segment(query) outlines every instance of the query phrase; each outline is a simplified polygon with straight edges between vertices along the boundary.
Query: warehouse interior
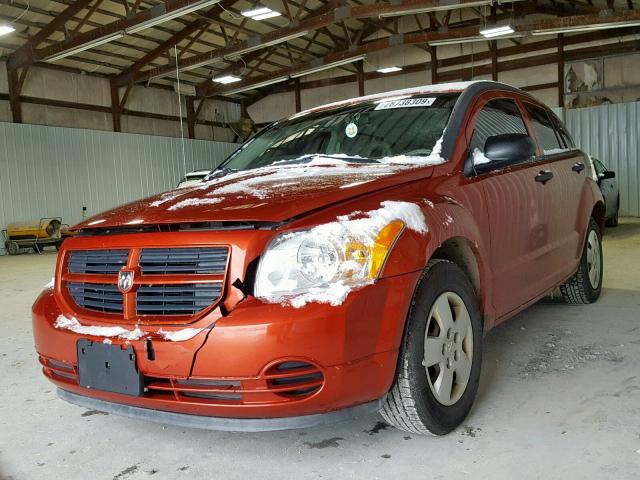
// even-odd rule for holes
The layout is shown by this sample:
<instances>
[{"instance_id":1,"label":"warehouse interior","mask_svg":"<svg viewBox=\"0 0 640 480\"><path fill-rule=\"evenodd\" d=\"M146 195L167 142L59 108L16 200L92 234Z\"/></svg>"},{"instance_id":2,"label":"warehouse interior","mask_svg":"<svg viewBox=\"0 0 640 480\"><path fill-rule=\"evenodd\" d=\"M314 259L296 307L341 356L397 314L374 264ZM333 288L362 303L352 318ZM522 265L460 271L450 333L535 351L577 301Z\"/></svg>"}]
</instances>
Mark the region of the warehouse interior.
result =
<instances>
[{"instance_id":1,"label":"warehouse interior","mask_svg":"<svg viewBox=\"0 0 640 480\"><path fill-rule=\"evenodd\" d=\"M0 0L0 281L1 315L0 360L6 380L0 404L0 479L71 478L253 478L279 475L288 478L520 478L637 478L640 455L639 395L640 329L637 313L640 289L640 2L633 0L390 0ZM57 246L70 227L105 210L175 188L189 172L214 169L249 138L269 124L317 106L361 96L419 86L474 80L495 80L522 89L549 106L565 124L578 147L616 175L619 225L604 229L604 285L601 299L595 305L563 306L555 295L543 300L487 334L479 397L464 425L445 437L422 437L392 429L376 414L324 427L277 432L235 433L190 429L122 418L62 402L41 371L33 344L30 307L54 273ZM31 242L11 244L11 224L37 231ZM46 228L55 220L55 234Z\"/></svg>"}]
</instances>

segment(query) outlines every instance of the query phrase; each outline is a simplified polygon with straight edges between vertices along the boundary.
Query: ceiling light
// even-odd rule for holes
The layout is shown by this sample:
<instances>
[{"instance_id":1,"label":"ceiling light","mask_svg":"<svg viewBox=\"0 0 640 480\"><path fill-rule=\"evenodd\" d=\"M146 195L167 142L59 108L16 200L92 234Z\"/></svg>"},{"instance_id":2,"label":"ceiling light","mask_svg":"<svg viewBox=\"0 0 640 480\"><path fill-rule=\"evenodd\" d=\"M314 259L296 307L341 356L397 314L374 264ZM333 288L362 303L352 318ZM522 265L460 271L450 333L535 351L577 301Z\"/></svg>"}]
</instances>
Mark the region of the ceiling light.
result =
<instances>
[{"instance_id":1,"label":"ceiling light","mask_svg":"<svg viewBox=\"0 0 640 480\"><path fill-rule=\"evenodd\" d=\"M430 12L443 11L471 7L477 7L491 4L493 0L477 0L479 1L459 2L444 2L439 5L434 5L426 7L417 7L413 8L409 7L405 9L388 12L384 12L379 15L381 17L391 17L416 14Z\"/></svg>"},{"instance_id":2,"label":"ceiling light","mask_svg":"<svg viewBox=\"0 0 640 480\"><path fill-rule=\"evenodd\" d=\"M402 68L397 66L390 66L392 67L387 67L378 69L377 72L382 73L390 73L397 72L402 70Z\"/></svg>"},{"instance_id":3,"label":"ceiling light","mask_svg":"<svg viewBox=\"0 0 640 480\"><path fill-rule=\"evenodd\" d=\"M273 10L267 7L258 7L253 9L241 12L243 16L250 18L254 20L262 20L282 15L281 13Z\"/></svg>"},{"instance_id":4,"label":"ceiling light","mask_svg":"<svg viewBox=\"0 0 640 480\"><path fill-rule=\"evenodd\" d=\"M7 25L0 25L0 36L2 36L11 33L15 31L15 29L13 26Z\"/></svg>"},{"instance_id":5,"label":"ceiling light","mask_svg":"<svg viewBox=\"0 0 640 480\"><path fill-rule=\"evenodd\" d=\"M481 29L479 33L486 38L491 38L514 33L514 29L509 25L504 25L502 26L495 26Z\"/></svg>"},{"instance_id":6,"label":"ceiling light","mask_svg":"<svg viewBox=\"0 0 640 480\"><path fill-rule=\"evenodd\" d=\"M476 36L472 37L451 38L440 40L429 41L428 44L431 46L454 45L457 44L484 41L492 37L480 36ZM513 32L510 34L501 34L499 38L518 38L526 36L526 32Z\"/></svg>"},{"instance_id":7,"label":"ceiling light","mask_svg":"<svg viewBox=\"0 0 640 480\"><path fill-rule=\"evenodd\" d=\"M366 55L361 55L355 57L316 66L312 66L309 68L296 73L291 74L291 78L297 78L315 73L329 69L337 67L365 59Z\"/></svg>"},{"instance_id":8,"label":"ceiling light","mask_svg":"<svg viewBox=\"0 0 640 480\"><path fill-rule=\"evenodd\" d=\"M117 32L112 34L99 38L87 43L68 49L45 58L46 62L54 62L61 59L74 55L83 51L88 50L95 47L124 37L124 32Z\"/></svg>"},{"instance_id":9,"label":"ceiling light","mask_svg":"<svg viewBox=\"0 0 640 480\"><path fill-rule=\"evenodd\" d=\"M152 17L148 20L137 24L126 29L126 34L133 34L187 14L188 14L219 2L221 0L198 0L188 4L181 8L174 9L167 12L165 4L158 4L151 8L150 8Z\"/></svg>"},{"instance_id":10,"label":"ceiling light","mask_svg":"<svg viewBox=\"0 0 640 480\"><path fill-rule=\"evenodd\" d=\"M248 85L227 91L221 92L225 94L233 94L240 93L246 91L255 89L270 85L283 82L289 80L289 76L283 76L261 82L253 83L255 84Z\"/></svg>"},{"instance_id":11,"label":"ceiling light","mask_svg":"<svg viewBox=\"0 0 640 480\"><path fill-rule=\"evenodd\" d=\"M261 36L254 36L246 40L247 48L242 48L230 54L225 55L225 59L232 58L254 51L276 45L282 43L307 35L309 32L305 30L305 31L296 32L286 36L280 37L267 41L263 41Z\"/></svg>"},{"instance_id":12,"label":"ceiling light","mask_svg":"<svg viewBox=\"0 0 640 480\"><path fill-rule=\"evenodd\" d=\"M240 81L241 79L242 78L232 75L223 75L225 76L217 77L213 78L213 81L217 83L224 84L228 84Z\"/></svg>"},{"instance_id":13,"label":"ceiling light","mask_svg":"<svg viewBox=\"0 0 640 480\"><path fill-rule=\"evenodd\" d=\"M544 29L530 31L532 35L546 35L564 33L582 32L600 30L614 28L624 28L638 26L640 25L640 21L632 21L628 22L616 22L602 23L589 25L573 26Z\"/></svg>"}]
</instances>

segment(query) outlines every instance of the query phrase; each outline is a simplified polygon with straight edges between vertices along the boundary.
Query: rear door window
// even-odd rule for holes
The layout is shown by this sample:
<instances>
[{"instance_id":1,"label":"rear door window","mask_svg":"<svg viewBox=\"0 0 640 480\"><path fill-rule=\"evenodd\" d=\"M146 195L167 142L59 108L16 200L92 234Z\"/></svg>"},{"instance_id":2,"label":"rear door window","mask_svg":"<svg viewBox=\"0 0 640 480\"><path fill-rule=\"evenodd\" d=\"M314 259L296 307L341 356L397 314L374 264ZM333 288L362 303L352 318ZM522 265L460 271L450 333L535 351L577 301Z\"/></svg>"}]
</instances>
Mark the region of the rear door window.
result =
<instances>
[{"instance_id":1,"label":"rear door window","mask_svg":"<svg viewBox=\"0 0 640 480\"><path fill-rule=\"evenodd\" d=\"M469 146L469 151L475 165L491 162L484 155L484 147L487 139L492 136L503 134L528 134L527 130L519 109L515 101L511 99L496 99L488 102L484 105L476 118L474 129Z\"/></svg>"},{"instance_id":2,"label":"rear door window","mask_svg":"<svg viewBox=\"0 0 640 480\"><path fill-rule=\"evenodd\" d=\"M557 134L552 121L545 109L529 104L524 104L529 115L540 146L543 151L544 155L551 155L564 152L568 149L560 140Z\"/></svg>"}]
</instances>

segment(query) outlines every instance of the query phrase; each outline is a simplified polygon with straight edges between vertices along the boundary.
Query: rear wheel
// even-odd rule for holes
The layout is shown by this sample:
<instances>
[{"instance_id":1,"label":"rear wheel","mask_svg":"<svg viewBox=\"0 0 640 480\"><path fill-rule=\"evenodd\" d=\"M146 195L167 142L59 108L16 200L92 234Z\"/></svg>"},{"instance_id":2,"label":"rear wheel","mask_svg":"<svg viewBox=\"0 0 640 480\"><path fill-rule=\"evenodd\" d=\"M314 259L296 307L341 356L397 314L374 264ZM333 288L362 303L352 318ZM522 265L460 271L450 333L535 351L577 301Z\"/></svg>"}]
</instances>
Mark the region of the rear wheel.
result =
<instances>
[{"instance_id":1,"label":"rear wheel","mask_svg":"<svg viewBox=\"0 0 640 480\"><path fill-rule=\"evenodd\" d=\"M15 255L19 254L20 250L20 248L17 242L13 241L7 241L5 244L6 249L10 256L11 255Z\"/></svg>"},{"instance_id":2,"label":"rear wheel","mask_svg":"<svg viewBox=\"0 0 640 480\"><path fill-rule=\"evenodd\" d=\"M400 354L396 378L381 412L386 421L400 429L413 433L443 435L456 428L464 419L470 410L476 395L480 376L482 329L478 303L474 290L464 272L451 261L436 260L429 263L417 287L407 321L407 326Z\"/></svg>"},{"instance_id":3,"label":"rear wheel","mask_svg":"<svg viewBox=\"0 0 640 480\"><path fill-rule=\"evenodd\" d=\"M600 231L594 219L591 218L580 263L577 271L565 284L561 285L560 290L564 300L568 303L573 304L586 304L595 302L600 296L602 286L603 262L601 239Z\"/></svg>"},{"instance_id":4,"label":"rear wheel","mask_svg":"<svg viewBox=\"0 0 640 480\"><path fill-rule=\"evenodd\" d=\"M618 199L615 212L613 216L607 220L606 225L610 227L617 227L619 222L619 199Z\"/></svg>"}]
</instances>

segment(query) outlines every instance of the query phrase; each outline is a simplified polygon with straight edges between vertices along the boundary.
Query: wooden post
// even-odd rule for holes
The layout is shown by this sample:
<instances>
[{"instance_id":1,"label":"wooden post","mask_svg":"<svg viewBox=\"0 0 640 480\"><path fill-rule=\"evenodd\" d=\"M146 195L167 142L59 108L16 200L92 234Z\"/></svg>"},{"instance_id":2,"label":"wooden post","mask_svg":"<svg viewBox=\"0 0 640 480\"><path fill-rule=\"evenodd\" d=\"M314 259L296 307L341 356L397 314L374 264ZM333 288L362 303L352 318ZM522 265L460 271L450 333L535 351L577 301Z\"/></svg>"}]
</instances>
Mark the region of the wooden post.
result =
<instances>
[{"instance_id":1,"label":"wooden post","mask_svg":"<svg viewBox=\"0 0 640 480\"><path fill-rule=\"evenodd\" d=\"M498 56L497 41L493 40L491 43L491 65L492 81L498 81Z\"/></svg>"},{"instance_id":2,"label":"wooden post","mask_svg":"<svg viewBox=\"0 0 640 480\"><path fill-rule=\"evenodd\" d=\"M22 113L20 99L20 83L17 69L7 68L9 92L9 98L12 115L12 119L14 123L22 123Z\"/></svg>"},{"instance_id":3,"label":"wooden post","mask_svg":"<svg viewBox=\"0 0 640 480\"><path fill-rule=\"evenodd\" d=\"M430 46L431 62L431 84L434 85L438 83L437 62L438 64L436 46Z\"/></svg>"},{"instance_id":4,"label":"wooden post","mask_svg":"<svg viewBox=\"0 0 640 480\"><path fill-rule=\"evenodd\" d=\"M195 112L194 103L195 99L191 96L186 96L186 105L187 117L188 131L188 135L190 139L195 139Z\"/></svg>"},{"instance_id":5,"label":"wooden post","mask_svg":"<svg viewBox=\"0 0 640 480\"><path fill-rule=\"evenodd\" d=\"M301 111L301 93L300 78L296 78L294 81L294 85L295 105L295 112L297 113Z\"/></svg>"},{"instance_id":6,"label":"wooden post","mask_svg":"<svg viewBox=\"0 0 640 480\"><path fill-rule=\"evenodd\" d=\"M560 33L557 38L558 42L558 107L564 107L564 75L565 77L564 68L564 37L562 33Z\"/></svg>"},{"instance_id":7,"label":"wooden post","mask_svg":"<svg viewBox=\"0 0 640 480\"><path fill-rule=\"evenodd\" d=\"M120 103L118 87L112 83L111 88L111 107L113 130L115 132L121 132L121 107Z\"/></svg>"},{"instance_id":8,"label":"wooden post","mask_svg":"<svg viewBox=\"0 0 640 480\"><path fill-rule=\"evenodd\" d=\"M358 95L360 96L364 96L365 94L364 79L364 63L365 62L361 61L357 63L357 75L358 91Z\"/></svg>"}]
</instances>

